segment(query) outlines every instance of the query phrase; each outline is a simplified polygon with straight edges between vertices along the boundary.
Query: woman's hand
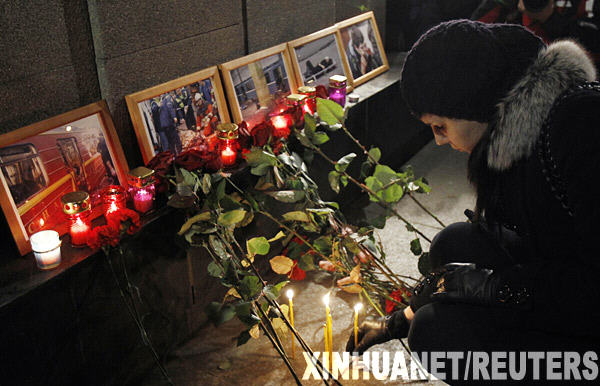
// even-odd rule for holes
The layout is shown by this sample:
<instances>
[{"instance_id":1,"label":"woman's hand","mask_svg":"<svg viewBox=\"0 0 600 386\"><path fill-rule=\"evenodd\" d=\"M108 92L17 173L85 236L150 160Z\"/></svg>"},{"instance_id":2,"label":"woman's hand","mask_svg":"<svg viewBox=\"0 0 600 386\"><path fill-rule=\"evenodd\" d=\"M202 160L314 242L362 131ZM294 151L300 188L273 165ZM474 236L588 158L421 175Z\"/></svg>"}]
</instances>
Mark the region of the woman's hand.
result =
<instances>
[{"instance_id":1,"label":"woman's hand","mask_svg":"<svg viewBox=\"0 0 600 386\"><path fill-rule=\"evenodd\" d=\"M498 291L499 287L497 278L492 275L493 271L489 269L477 269L474 263L451 263L445 265L446 271L437 282L437 289L432 295L432 300L490 305L499 301L498 296Z\"/></svg>"},{"instance_id":2,"label":"woman's hand","mask_svg":"<svg viewBox=\"0 0 600 386\"><path fill-rule=\"evenodd\" d=\"M410 323L405 312L406 309L397 311L388 317L377 322L363 322L358 329L357 337L358 343L355 347L354 331L352 332L346 345L346 351L352 353L357 353L361 355L368 349L373 346L379 344L395 339L401 339L407 337ZM408 314L414 316L410 310Z\"/></svg>"}]
</instances>

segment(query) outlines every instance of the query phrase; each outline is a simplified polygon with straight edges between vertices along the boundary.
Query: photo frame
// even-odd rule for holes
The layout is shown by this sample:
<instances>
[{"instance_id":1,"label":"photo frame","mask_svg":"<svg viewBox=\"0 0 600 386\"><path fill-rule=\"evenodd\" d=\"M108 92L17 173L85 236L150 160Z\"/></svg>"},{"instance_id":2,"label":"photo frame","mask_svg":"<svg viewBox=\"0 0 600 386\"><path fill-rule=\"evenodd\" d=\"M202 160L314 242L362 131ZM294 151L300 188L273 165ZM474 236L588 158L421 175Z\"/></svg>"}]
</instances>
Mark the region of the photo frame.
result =
<instances>
[{"instance_id":1,"label":"photo frame","mask_svg":"<svg viewBox=\"0 0 600 386\"><path fill-rule=\"evenodd\" d=\"M176 155L185 150L193 147L216 130L216 126L222 122L231 122L217 66L213 66L191 74L130 94L125 97L129 112L143 157L144 163L148 163L158 152L169 150ZM173 114L178 122L172 120Z\"/></svg>"},{"instance_id":2,"label":"photo frame","mask_svg":"<svg viewBox=\"0 0 600 386\"><path fill-rule=\"evenodd\" d=\"M226 63L219 65L221 70L230 108L235 124L245 120L250 128L264 120L271 112L285 105L285 97L296 91L297 87L295 76L287 48L287 43L278 45Z\"/></svg>"},{"instance_id":3,"label":"photo frame","mask_svg":"<svg viewBox=\"0 0 600 386\"><path fill-rule=\"evenodd\" d=\"M298 86L305 85L312 80L312 86L321 85L328 87L329 83L329 77L335 75L342 75L351 80L350 72L343 48L340 34L337 26L333 26L289 42L288 43L289 50L296 77ZM346 91L350 92L353 87L349 80Z\"/></svg>"},{"instance_id":4,"label":"photo frame","mask_svg":"<svg viewBox=\"0 0 600 386\"><path fill-rule=\"evenodd\" d=\"M67 220L62 211L61 196L66 193L77 190L87 191L90 195L93 219L102 214L101 191L107 186L113 184L126 185L127 163L107 106L106 101L100 101L4 134L0 135L0 203L20 253L23 255L31 251L29 236L39 230L54 229L62 235L68 231Z\"/></svg>"},{"instance_id":5,"label":"photo frame","mask_svg":"<svg viewBox=\"0 0 600 386\"><path fill-rule=\"evenodd\" d=\"M389 66L375 18L374 13L371 11L335 24L336 25L340 35L343 48L349 69L349 73L353 86L355 87L367 81L388 70Z\"/></svg>"}]
</instances>

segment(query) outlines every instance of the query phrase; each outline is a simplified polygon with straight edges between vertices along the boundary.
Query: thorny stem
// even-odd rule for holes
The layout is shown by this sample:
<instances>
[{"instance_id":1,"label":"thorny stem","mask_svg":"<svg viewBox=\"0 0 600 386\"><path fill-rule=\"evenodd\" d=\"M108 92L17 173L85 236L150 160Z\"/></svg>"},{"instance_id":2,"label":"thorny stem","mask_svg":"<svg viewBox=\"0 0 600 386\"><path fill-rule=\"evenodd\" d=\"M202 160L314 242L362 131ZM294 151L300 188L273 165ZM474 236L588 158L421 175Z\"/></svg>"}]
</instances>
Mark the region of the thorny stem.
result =
<instances>
[{"instance_id":1,"label":"thorny stem","mask_svg":"<svg viewBox=\"0 0 600 386\"><path fill-rule=\"evenodd\" d=\"M362 292L365 296L371 305L381 317L383 317L385 316L383 312L380 309L373 301L366 290L363 288Z\"/></svg>"},{"instance_id":2,"label":"thorny stem","mask_svg":"<svg viewBox=\"0 0 600 386\"><path fill-rule=\"evenodd\" d=\"M345 134L359 147L360 147L363 152L373 164L380 165L379 161L373 158L366 148L359 140L355 138L347 128L342 124L342 128ZM442 222L441 222L437 216L436 216L429 210L418 200L412 195L410 191L409 191L408 195L418 206L438 222L441 226L445 228L447 226Z\"/></svg>"},{"instance_id":3,"label":"thorny stem","mask_svg":"<svg viewBox=\"0 0 600 386\"><path fill-rule=\"evenodd\" d=\"M295 380L297 385L302 385L286 354L282 347L278 346L278 343L280 344L280 342L277 343L275 341L268 330L265 326L262 319L260 323L262 329L264 333L268 338L271 342L273 346L284 361L290 372Z\"/></svg>"}]
</instances>

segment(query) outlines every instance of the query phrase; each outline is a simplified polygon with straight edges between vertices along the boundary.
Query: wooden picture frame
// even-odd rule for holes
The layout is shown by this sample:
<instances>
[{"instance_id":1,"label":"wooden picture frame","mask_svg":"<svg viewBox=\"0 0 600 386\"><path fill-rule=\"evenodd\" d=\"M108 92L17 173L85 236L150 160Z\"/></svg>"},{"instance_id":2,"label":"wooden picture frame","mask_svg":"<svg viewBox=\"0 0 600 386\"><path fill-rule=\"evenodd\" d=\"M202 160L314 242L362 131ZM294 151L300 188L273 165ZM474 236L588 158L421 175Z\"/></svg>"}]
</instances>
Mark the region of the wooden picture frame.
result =
<instances>
[{"instance_id":1,"label":"wooden picture frame","mask_svg":"<svg viewBox=\"0 0 600 386\"><path fill-rule=\"evenodd\" d=\"M159 151L171 150L175 155L192 147L206 135L215 130L219 122L231 122L217 65L193 73L128 95L125 98L143 158L144 163L148 163ZM168 104L168 94L176 94L171 100L178 122L166 127L157 130L156 126L161 125L159 109ZM181 100L184 108L179 108Z\"/></svg>"},{"instance_id":2,"label":"wooden picture frame","mask_svg":"<svg viewBox=\"0 0 600 386\"><path fill-rule=\"evenodd\" d=\"M126 185L127 163L107 105L105 101L100 101L1 135L0 136L0 203L20 253L23 255L31 251L29 236L42 229L54 229L62 235L68 232L66 216L62 212L61 196L65 193L77 190L84 190L91 194L92 219L102 214L101 191L110 184Z\"/></svg>"},{"instance_id":3,"label":"wooden picture frame","mask_svg":"<svg viewBox=\"0 0 600 386\"><path fill-rule=\"evenodd\" d=\"M374 13L371 11L335 24L340 34L343 48L349 69L349 73L353 86L355 87L371 79L388 70L389 66L375 18ZM356 31L356 35L359 39L362 37L360 48L355 48L352 37L353 31ZM360 49L362 53L358 52Z\"/></svg>"},{"instance_id":4,"label":"wooden picture frame","mask_svg":"<svg viewBox=\"0 0 600 386\"><path fill-rule=\"evenodd\" d=\"M235 124L245 120L250 128L264 120L271 112L285 104L285 96L295 92L297 88L295 76L287 48L287 43L278 45L219 65L221 70L230 108ZM261 84L256 87L255 83Z\"/></svg>"},{"instance_id":5,"label":"wooden picture frame","mask_svg":"<svg viewBox=\"0 0 600 386\"><path fill-rule=\"evenodd\" d=\"M335 75L343 75L348 79L347 92L352 91L351 76L350 71L343 47L340 33L336 26L332 26L327 28L294 40L287 43L298 86L305 85L312 79L312 86L321 85L328 87L329 83L329 77Z\"/></svg>"}]
</instances>

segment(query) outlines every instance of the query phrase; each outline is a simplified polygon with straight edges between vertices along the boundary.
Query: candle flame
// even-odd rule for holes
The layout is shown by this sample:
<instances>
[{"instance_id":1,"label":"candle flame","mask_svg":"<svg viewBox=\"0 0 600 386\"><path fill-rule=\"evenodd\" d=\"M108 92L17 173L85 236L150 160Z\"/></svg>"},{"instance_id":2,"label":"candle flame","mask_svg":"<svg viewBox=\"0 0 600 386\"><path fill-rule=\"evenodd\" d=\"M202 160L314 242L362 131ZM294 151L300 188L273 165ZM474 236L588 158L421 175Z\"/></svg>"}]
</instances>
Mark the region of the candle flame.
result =
<instances>
[{"instance_id":1,"label":"candle flame","mask_svg":"<svg viewBox=\"0 0 600 386\"><path fill-rule=\"evenodd\" d=\"M117 211L118 209L118 207L117 207L115 202L113 201L111 201L110 205L107 211L107 213L111 213Z\"/></svg>"},{"instance_id":2,"label":"candle flame","mask_svg":"<svg viewBox=\"0 0 600 386\"><path fill-rule=\"evenodd\" d=\"M286 296L291 300L293 298L294 294L293 290L289 289L286 292Z\"/></svg>"},{"instance_id":3,"label":"candle flame","mask_svg":"<svg viewBox=\"0 0 600 386\"><path fill-rule=\"evenodd\" d=\"M329 292L323 297L323 301L326 307L330 306L329 305L329 298L330 294Z\"/></svg>"},{"instance_id":4,"label":"candle flame","mask_svg":"<svg viewBox=\"0 0 600 386\"><path fill-rule=\"evenodd\" d=\"M45 223L44 219L42 218L41 217L39 223L40 227L43 227Z\"/></svg>"},{"instance_id":5,"label":"candle flame","mask_svg":"<svg viewBox=\"0 0 600 386\"><path fill-rule=\"evenodd\" d=\"M362 303L357 303L356 305L355 303L354 309L357 314L363 307Z\"/></svg>"},{"instance_id":6,"label":"candle flame","mask_svg":"<svg viewBox=\"0 0 600 386\"><path fill-rule=\"evenodd\" d=\"M75 224L80 225L84 225L84 224L80 217L78 216L75 221Z\"/></svg>"}]
</instances>

